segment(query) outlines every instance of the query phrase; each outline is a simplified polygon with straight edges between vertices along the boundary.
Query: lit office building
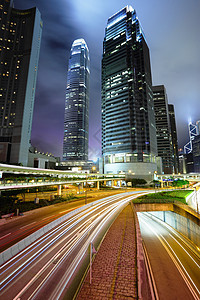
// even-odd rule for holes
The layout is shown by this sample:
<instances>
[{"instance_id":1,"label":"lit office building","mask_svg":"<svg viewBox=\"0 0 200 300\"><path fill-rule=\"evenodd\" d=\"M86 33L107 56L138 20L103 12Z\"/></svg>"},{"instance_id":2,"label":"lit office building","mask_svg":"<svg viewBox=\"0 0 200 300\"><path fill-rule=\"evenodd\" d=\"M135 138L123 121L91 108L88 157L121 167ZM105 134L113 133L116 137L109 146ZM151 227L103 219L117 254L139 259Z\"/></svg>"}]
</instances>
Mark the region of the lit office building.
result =
<instances>
[{"instance_id":1,"label":"lit office building","mask_svg":"<svg viewBox=\"0 0 200 300\"><path fill-rule=\"evenodd\" d=\"M196 123L197 128L197 132L199 136L200 134L200 121L199 119Z\"/></svg>"},{"instance_id":2,"label":"lit office building","mask_svg":"<svg viewBox=\"0 0 200 300\"><path fill-rule=\"evenodd\" d=\"M154 109L155 109L156 130L157 142L158 156L162 158L163 169L164 173L169 174L173 173L174 171L174 163L173 154L172 141L171 130L169 114L168 107L168 103L166 91L164 85L160 85L156 86L153 86Z\"/></svg>"},{"instance_id":3,"label":"lit office building","mask_svg":"<svg viewBox=\"0 0 200 300\"><path fill-rule=\"evenodd\" d=\"M26 10L13 9L13 2L8 0L2 0L0 6L0 161L8 163L27 165L31 134L33 110L34 106L35 93L37 74L42 28L42 23L40 13L37 8L33 8Z\"/></svg>"},{"instance_id":4,"label":"lit office building","mask_svg":"<svg viewBox=\"0 0 200 300\"><path fill-rule=\"evenodd\" d=\"M89 103L89 78L90 74L89 65L89 51L86 42L82 39L78 39L73 42L71 49L68 68L66 96L65 109L64 132L63 153L63 161L88 161L88 125Z\"/></svg>"},{"instance_id":5,"label":"lit office building","mask_svg":"<svg viewBox=\"0 0 200 300\"><path fill-rule=\"evenodd\" d=\"M192 143L193 147L193 163L194 169L191 171L194 171L196 173L200 173L200 135L198 135L193 139Z\"/></svg>"},{"instance_id":6,"label":"lit office building","mask_svg":"<svg viewBox=\"0 0 200 300\"><path fill-rule=\"evenodd\" d=\"M105 173L118 173L120 172L131 173L138 177L144 177L153 173L157 170L156 157L157 152L155 123L153 102L152 83L150 61L149 50L140 24L135 11L131 6L127 6L108 19L103 46L102 73L102 148Z\"/></svg>"},{"instance_id":7,"label":"lit office building","mask_svg":"<svg viewBox=\"0 0 200 300\"><path fill-rule=\"evenodd\" d=\"M177 136L176 123L175 116L174 105L170 104L168 104L169 118L170 122L171 132L172 144L173 156L174 172L177 173L179 172L179 163L178 146L178 141Z\"/></svg>"}]
</instances>

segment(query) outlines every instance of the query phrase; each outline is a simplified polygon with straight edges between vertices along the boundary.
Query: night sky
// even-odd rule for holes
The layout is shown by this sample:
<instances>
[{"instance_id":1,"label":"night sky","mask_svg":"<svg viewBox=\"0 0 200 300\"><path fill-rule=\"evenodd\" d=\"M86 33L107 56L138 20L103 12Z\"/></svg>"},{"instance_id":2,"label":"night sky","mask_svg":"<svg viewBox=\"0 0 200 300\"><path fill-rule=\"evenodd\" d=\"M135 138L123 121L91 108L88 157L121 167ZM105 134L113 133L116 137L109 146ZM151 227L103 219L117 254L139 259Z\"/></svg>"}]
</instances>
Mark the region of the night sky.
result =
<instances>
[{"instance_id":1,"label":"night sky","mask_svg":"<svg viewBox=\"0 0 200 300\"><path fill-rule=\"evenodd\" d=\"M200 0L194 0L138 0L129 2L120 0L14 0L15 8L26 9L35 6L40 10L43 21L43 32L40 55L39 67L32 132L32 144L37 147L39 151L49 152L57 156L62 156L62 149L64 126L64 116L65 94L67 71L70 48L73 41L78 38L84 38L89 47L91 64L89 131L89 158L93 159L100 156L101 150L101 62L104 31L109 17L127 5L131 5L136 11L144 31L150 51L153 85L165 84L168 96L168 102L175 105L175 109L179 146L180 148L189 140L187 125L188 121L195 122L200 119L200 38L199 34L200 24Z\"/></svg>"}]
</instances>

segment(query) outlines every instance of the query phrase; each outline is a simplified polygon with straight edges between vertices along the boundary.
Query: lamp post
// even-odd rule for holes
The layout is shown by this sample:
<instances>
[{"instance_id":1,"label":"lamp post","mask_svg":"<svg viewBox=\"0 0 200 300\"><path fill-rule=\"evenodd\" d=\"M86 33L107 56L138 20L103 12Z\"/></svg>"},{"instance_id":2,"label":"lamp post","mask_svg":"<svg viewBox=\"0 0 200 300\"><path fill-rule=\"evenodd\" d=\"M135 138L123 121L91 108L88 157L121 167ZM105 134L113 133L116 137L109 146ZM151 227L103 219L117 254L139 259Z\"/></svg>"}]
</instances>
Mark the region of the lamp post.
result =
<instances>
[{"instance_id":1,"label":"lamp post","mask_svg":"<svg viewBox=\"0 0 200 300\"><path fill-rule=\"evenodd\" d=\"M195 195L197 208L197 213L199 213L198 204L197 190L196 186L195 188Z\"/></svg>"},{"instance_id":2,"label":"lamp post","mask_svg":"<svg viewBox=\"0 0 200 300\"><path fill-rule=\"evenodd\" d=\"M96 169L96 167L94 166L92 166L92 173L95 173Z\"/></svg>"},{"instance_id":3,"label":"lamp post","mask_svg":"<svg viewBox=\"0 0 200 300\"><path fill-rule=\"evenodd\" d=\"M87 204L87 171L86 173L86 185L85 198L85 204Z\"/></svg>"}]
</instances>

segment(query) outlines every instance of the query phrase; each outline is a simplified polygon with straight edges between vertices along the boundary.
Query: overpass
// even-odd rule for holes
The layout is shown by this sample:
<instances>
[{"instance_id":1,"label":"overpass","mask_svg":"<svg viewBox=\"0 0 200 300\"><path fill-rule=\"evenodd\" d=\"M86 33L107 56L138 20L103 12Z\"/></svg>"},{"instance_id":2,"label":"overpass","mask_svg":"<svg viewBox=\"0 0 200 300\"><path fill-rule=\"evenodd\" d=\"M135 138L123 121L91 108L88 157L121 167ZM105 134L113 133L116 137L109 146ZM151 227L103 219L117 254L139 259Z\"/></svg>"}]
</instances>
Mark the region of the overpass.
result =
<instances>
[{"instance_id":1,"label":"overpass","mask_svg":"<svg viewBox=\"0 0 200 300\"><path fill-rule=\"evenodd\" d=\"M196 173L180 174L181 173L177 174L160 174L154 173L154 179L157 180L161 181L161 182L170 180L171 179L176 179L187 180L191 182L200 182L200 173Z\"/></svg>"},{"instance_id":2,"label":"overpass","mask_svg":"<svg viewBox=\"0 0 200 300\"><path fill-rule=\"evenodd\" d=\"M121 183L125 178L125 174L110 174L88 173L83 171L77 172L58 170L42 169L17 166L12 165L0 164L0 176L2 179L2 174L5 173L23 175L31 176L30 175L36 176L40 176L43 178L36 178L32 179L26 178L18 180L9 180L3 181L1 178L0 185L0 190L16 189L36 187L58 185L58 193L60 194L62 185L71 184L82 184L92 182L97 182L97 187L99 190L99 182L105 182L110 181L112 187L115 181L119 181L121 187ZM49 178L45 178L46 175Z\"/></svg>"}]
</instances>

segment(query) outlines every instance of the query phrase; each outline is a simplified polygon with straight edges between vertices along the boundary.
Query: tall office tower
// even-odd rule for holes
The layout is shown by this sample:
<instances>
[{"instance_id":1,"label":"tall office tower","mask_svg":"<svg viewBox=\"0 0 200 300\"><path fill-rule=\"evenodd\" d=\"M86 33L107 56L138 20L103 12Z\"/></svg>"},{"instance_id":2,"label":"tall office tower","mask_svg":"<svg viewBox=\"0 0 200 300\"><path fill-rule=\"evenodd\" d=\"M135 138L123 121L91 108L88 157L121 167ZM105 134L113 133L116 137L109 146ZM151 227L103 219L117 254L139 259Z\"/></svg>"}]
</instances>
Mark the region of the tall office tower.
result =
<instances>
[{"instance_id":1,"label":"tall office tower","mask_svg":"<svg viewBox=\"0 0 200 300\"><path fill-rule=\"evenodd\" d=\"M30 143L33 111L38 64L42 29L42 23L40 13L37 8L33 8L26 10L19 10L11 7L13 1L7 0L2 0L0 6L0 161L14 164L19 163L26 166L28 162L28 155Z\"/></svg>"},{"instance_id":2,"label":"tall office tower","mask_svg":"<svg viewBox=\"0 0 200 300\"><path fill-rule=\"evenodd\" d=\"M158 156L162 157L163 169L164 173L169 174L174 172L174 166L173 155L172 142L171 131L169 115L168 107L168 103L166 91L164 85L160 85L156 86L153 86L153 91L154 107L155 111L156 129L157 142Z\"/></svg>"},{"instance_id":3,"label":"tall office tower","mask_svg":"<svg viewBox=\"0 0 200 300\"><path fill-rule=\"evenodd\" d=\"M141 27L135 11L131 6L127 6L108 19L103 46L102 71L102 148L104 163L104 173L110 172L117 173L121 171L126 172L133 173L138 176L153 173L156 169L156 156L157 152L155 123L153 101L151 71L149 50Z\"/></svg>"},{"instance_id":4,"label":"tall office tower","mask_svg":"<svg viewBox=\"0 0 200 300\"><path fill-rule=\"evenodd\" d=\"M185 154L189 154L192 153L193 149L193 144L192 142L196 136L200 135L199 134L198 123L197 125L193 124L190 121L188 125L189 135L189 139L190 139L188 143L184 146L184 152Z\"/></svg>"},{"instance_id":5,"label":"tall office tower","mask_svg":"<svg viewBox=\"0 0 200 300\"><path fill-rule=\"evenodd\" d=\"M200 121L199 119L196 123L197 129L197 134L200 135Z\"/></svg>"},{"instance_id":6,"label":"tall office tower","mask_svg":"<svg viewBox=\"0 0 200 300\"><path fill-rule=\"evenodd\" d=\"M177 136L176 123L175 116L174 105L170 104L168 104L169 117L171 130L172 143L173 155L174 165L174 169L175 173L178 173L179 171L179 163L178 146L178 141Z\"/></svg>"},{"instance_id":7,"label":"tall office tower","mask_svg":"<svg viewBox=\"0 0 200 300\"><path fill-rule=\"evenodd\" d=\"M64 135L63 152L63 161L88 161L88 126L89 104L89 78L90 74L89 65L89 51L86 42L82 39L78 39L73 42L71 49L69 61L67 80L66 98L65 107Z\"/></svg>"},{"instance_id":8,"label":"tall office tower","mask_svg":"<svg viewBox=\"0 0 200 300\"><path fill-rule=\"evenodd\" d=\"M192 153L193 155L192 154L193 160L193 167L194 167L193 171L196 173L200 173L200 135L196 135L198 136L195 136L192 142L192 146L193 150ZM186 158L188 156L187 154Z\"/></svg>"}]
</instances>

